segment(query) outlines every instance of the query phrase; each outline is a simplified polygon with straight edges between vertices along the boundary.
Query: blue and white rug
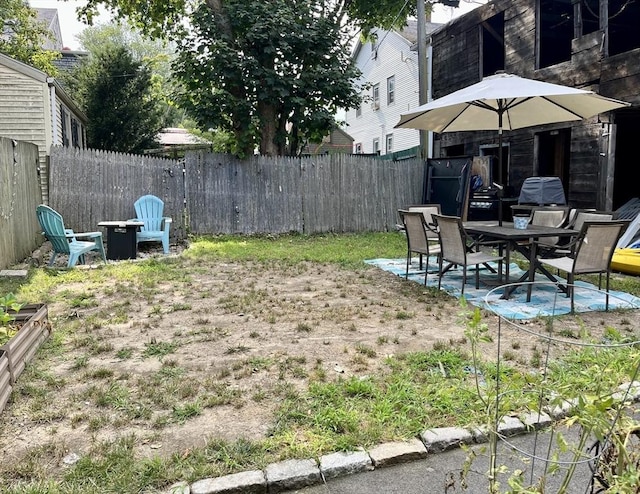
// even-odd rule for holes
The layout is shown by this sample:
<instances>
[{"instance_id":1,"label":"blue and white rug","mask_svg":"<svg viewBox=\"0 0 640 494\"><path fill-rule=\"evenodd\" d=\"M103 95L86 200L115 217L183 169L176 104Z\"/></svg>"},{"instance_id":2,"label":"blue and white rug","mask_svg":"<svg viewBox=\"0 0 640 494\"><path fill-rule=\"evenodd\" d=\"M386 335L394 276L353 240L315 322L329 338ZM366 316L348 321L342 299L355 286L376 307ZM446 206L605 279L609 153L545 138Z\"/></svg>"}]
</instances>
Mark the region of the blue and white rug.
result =
<instances>
[{"instance_id":1,"label":"blue and white rug","mask_svg":"<svg viewBox=\"0 0 640 494\"><path fill-rule=\"evenodd\" d=\"M526 301L528 284L498 286L498 275L483 266L480 271L480 288L475 290L475 268L468 268L464 295L466 300L472 305L490 310L506 319L519 320L558 315L570 313L570 299L542 274L538 274L532 288L531 302ZM606 303L606 292L589 283L576 281L574 300L576 312L604 311ZM640 309L640 298L618 291L609 291L609 309ZM449 270L442 279L441 289L456 297L461 297L462 268L458 267ZM405 277L406 259L372 259L364 262L402 277ZM427 286L438 287L437 260L434 256L429 261L429 273L427 277ZM409 280L424 284L424 270L420 271L418 261L416 257L409 269ZM517 280L524 272L513 262L510 266L510 280ZM501 298L506 287L515 287L508 300ZM498 265L492 265L496 270Z\"/></svg>"}]
</instances>

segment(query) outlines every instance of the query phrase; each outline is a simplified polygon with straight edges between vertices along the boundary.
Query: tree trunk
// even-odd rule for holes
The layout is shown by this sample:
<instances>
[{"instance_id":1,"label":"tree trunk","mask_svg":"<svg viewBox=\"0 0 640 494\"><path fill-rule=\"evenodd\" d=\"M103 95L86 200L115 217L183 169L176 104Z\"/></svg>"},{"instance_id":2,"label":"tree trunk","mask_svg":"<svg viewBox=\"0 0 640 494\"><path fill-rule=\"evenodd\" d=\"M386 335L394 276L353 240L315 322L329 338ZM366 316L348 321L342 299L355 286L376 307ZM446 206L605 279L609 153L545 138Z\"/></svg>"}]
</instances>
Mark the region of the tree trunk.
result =
<instances>
[{"instance_id":1,"label":"tree trunk","mask_svg":"<svg viewBox=\"0 0 640 494\"><path fill-rule=\"evenodd\" d=\"M250 120L250 115L239 115L235 112L231 116L233 123L233 130L238 146L238 154L250 157L253 153L254 143L247 138L250 134L250 129L248 123ZM222 0L205 0L208 8L212 11L215 22L220 32L224 34L230 44L236 45L232 25ZM245 100L247 97L245 87L237 84L229 84L227 89L232 96L238 100ZM237 80L242 81L241 76Z\"/></svg>"},{"instance_id":2,"label":"tree trunk","mask_svg":"<svg viewBox=\"0 0 640 494\"><path fill-rule=\"evenodd\" d=\"M233 40L233 32L230 20L224 7L221 0L206 0L206 4L209 9L213 12L216 24L220 30L222 32L227 36L229 40Z\"/></svg>"},{"instance_id":3,"label":"tree trunk","mask_svg":"<svg viewBox=\"0 0 640 494\"><path fill-rule=\"evenodd\" d=\"M267 103L263 101L259 101L257 107L258 116L260 120L260 154L270 156L275 156L280 154L276 141L277 131L277 115L276 108L273 104Z\"/></svg>"},{"instance_id":4,"label":"tree trunk","mask_svg":"<svg viewBox=\"0 0 640 494\"><path fill-rule=\"evenodd\" d=\"M299 138L298 124L296 123L294 118L294 122L291 126L291 129L289 133L289 139L288 154L291 156L298 156Z\"/></svg>"}]
</instances>

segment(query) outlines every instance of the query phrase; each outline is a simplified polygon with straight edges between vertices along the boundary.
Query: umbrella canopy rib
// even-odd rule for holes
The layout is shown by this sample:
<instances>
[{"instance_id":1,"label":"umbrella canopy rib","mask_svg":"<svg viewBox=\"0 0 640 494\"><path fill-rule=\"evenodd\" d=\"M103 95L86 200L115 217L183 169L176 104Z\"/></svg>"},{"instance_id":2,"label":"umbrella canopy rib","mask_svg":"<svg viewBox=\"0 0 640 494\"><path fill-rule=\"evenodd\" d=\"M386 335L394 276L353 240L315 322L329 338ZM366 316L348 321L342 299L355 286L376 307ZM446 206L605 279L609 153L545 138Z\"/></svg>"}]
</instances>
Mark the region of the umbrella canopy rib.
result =
<instances>
[{"instance_id":1,"label":"umbrella canopy rib","mask_svg":"<svg viewBox=\"0 0 640 494\"><path fill-rule=\"evenodd\" d=\"M448 123L444 126L440 132L447 132L447 128L451 125L456 122L456 120L464 114L469 108L469 106L464 106L461 111L456 114L458 115L456 115L450 119L449 123Z\"/></svg>"}]
</instances>

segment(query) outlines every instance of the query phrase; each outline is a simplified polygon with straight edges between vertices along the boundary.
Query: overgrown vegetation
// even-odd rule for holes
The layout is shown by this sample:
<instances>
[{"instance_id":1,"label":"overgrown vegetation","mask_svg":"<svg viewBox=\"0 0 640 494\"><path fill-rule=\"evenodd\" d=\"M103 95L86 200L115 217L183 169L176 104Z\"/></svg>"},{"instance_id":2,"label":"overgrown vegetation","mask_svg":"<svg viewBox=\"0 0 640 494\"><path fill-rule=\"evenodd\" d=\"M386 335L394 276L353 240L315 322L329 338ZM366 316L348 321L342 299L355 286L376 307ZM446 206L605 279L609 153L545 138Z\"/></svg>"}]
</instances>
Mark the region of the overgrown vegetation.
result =
<instances>
[{"instance_id":1,"label":"overgrown vegetation","mask_svg":"<svg viewBox=\"0 0 640 494\"><path fill-rule=\"evenodd\" d=\"M0 279L0 293L15 293L18 301L51 303L54 332L19 381L4 416L18 411L39 424L47 424L50 440L28 449L25 456L0 463L0 489L11 494L41 493L138 492L162 489L179 480L192 481L260 467L281 459L316 457L331 451L368 447L381 442L410 438L430 427L463 426L486 423L490 400L479 376L490 383L499 374L511 411L534 410L536 395L507 391L534 388L544 380L545 386L570 397L613 391L630 378L630 366L640 358L639 350L631 347L596 352L588 348L565 352L543 375L536 368L546 354L542 345L511 344L511 353L530 351L532 357L510 360L497 367L489 349L494 342L484 314L461 307L448 295L393 277L396 301L373 298L365 293L356 303L338 305L357 284L368 287L385 275L361 262L376 257L402 258L406 251L405 238L396 233L349 235L226 237L196 238L182 256L112 264L94 269L31 269L27 281ZM213 410L224 409L230 416L249 406L260 406L270 399L277 404L261 438L225 440L213 437L168 454L152 448L152 455L139 455L140 444L161 444L168 429L179 431ZM291 339L316 338L316 345L345 355L355 372L350 374L317 356L275 352L268 355L255 351L268 343L269 332L288 324ZM444 313L456 314L460 337L438 339L428 348L405 352L394 351L407 338L421 339L421 327L410 331L403 328L427 312L436 328ZM327 265L338 266L339 275L326 290L304 281L295 297L259 286L260 278L278 275L285 281L307 276ZM619 314L617 327L602 323L573 332L577 338L621 341L638 337L628 314ZM74 446L55 434L65 421L94 438L75 464L59 468ZM215 368L183 360L180 354L208 344L218 347L227 362ZM224 345L231 329L215 322L220 313L255 322L240 344ZM161 339L147 335L167 317L185 318L191 312L191 325L177 325ZM364 343L358 339L371 311L385 330ZM325 324L343 327L344 342L318 339ZM640 281L614 278L612 286L640 295ZM225 266L230 267L222 289L204 282ZM118 345L118 334L135 331L141 335L139 345ZM328 301L316 317L306 297ZM143 424L147 431L143 438L125 431L131 424ZM62 392L77 382L81 384L71 399L61 399ZM196 300L202 301L213 309L195 314ZM259 385L244 388L238 384L254 378ZM144 375L135 374L135 367L149 365ZM9 423L0 425L3 441ZM542 331L548 329L545 321L538 321ZM110 439L98 439L108 431Z\"/></svg>"},{"instance_id":2,"label":"overgrown vegetation","mask_svg":"<svg viewBox=\"0 0 640 494\"><path fill-rule=\"evenodd\" d=\"M4 344L10 338L15 335L16 329L12 324L15 319L14 313L20 310L22 306L15 297L13 293L9 293L3 296L0 296L0 345Z\"/></svg>"},{"instance_id":3,"label":"overgrown vegetation","mask_svg":"<svg viewBox=\"0 0 640 494\"><path fill-rule=\"evenodd\" d=\"M403 27L407 18L415 13L415 4L398 0L388 0L374 5L365 0L328 0L283 1L239 0L192 2L181 0L144 1L118 0L88 0L81 11L89 19L101 4L113 9L119 18L125 18L153 35L170 39L176 43L179 56L173 69L185 88L177 98L202 130L214 129L223 131L229 138L227 151L243 156L251 156L256 148L264 155L298 154L306 141L318 142L334 128L336 109L360 106L367 88L358 83L359 72L349 54L356 36L369 33L375 27Z\"/></svg>"},{"instance_id":4,"label":"overgrown vegetation","mask_svg":"<svg viewBox=\"0 0 640 494\"><path fill-rule=\"evenodd\" d=\"M101 46L95 47L88 57L66 78L88 118L87 131L87 143L90 148L130 153L141 153L146 149L154 148L156 135L161 127L160 107L153 94L153 76L149 62L135 59L134 55L127 46L115 42L107 38Z\"/></svg>"},{"instance_id":5,"label":"overgrown vegetation","mask_svg":"<svg viewBox=\"0 0 640 494\"><path fill-rule=\"evenodd\" d=\"M53 62L61 56L59 52L42 48L53 38L45 22L38 20L36 11L29 6L27 2L20 0L3 0L0 6L0 52L43 71L50 76L55 76L58 72Z\"/></svg>"}]
</instances>

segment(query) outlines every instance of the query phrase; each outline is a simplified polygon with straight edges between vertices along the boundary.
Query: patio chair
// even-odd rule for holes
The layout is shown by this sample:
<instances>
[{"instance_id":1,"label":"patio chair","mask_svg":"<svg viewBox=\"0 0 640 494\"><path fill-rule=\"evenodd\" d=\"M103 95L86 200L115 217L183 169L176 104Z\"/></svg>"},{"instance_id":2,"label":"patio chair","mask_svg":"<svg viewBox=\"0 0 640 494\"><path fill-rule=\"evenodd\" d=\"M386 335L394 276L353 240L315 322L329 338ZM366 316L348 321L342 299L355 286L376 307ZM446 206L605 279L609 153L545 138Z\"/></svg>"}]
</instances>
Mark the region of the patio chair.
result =
<instances>
[{"instance_id":1,"label":"patio chair","mask_svg":"<svg viewBox=\"0 0 640 494\"><path fill-rule=\"evenodd\" d=\"M85 254L92 251L98 252L106 264L106 257L101 232L91 232L77 233L70 229L65 228L62 216L56 211L48 206L42 204L36 207L37 217L46 239L51 243L53 252L48 265L52 266L58 254L68 255L68 260L67 267L74 267L78 262L85 264ZM91 240L78 240L78 238L86 238Z\"/></svg>"},{"instance_id":2,"label":"patio chair","mask_svg":"<svg viewBox=\"0 0 640 494\"><path fill-rule=\"evenodd\" d=\"M418 205L411 205L407 207L407 210L411 212L421 212L425 218L425 222L432 227L428 232L428 238L439 242L437 233L433 227L433 215L437 215L441 214L441 208L440 204L420 204Z\"/></svg>"},{"instance_id":3,"label":"patio chair","mask_svg":"<svg viewBox=\"0 0 640 494\"><path fill-rule=\"evenodd\" d=\"M614 216L613 212L600 211L593 209L589 209L585 210L575 210L573 216L566 225L566 228L578 231L580 232L585 222L607 222L612 220ZM574 252L576 244L575 238L556 245L553 249L543 249L543 253L547 254L551 254L556 257L571 256Z\"/></svg>"},{"instance_id":4,"label":"patio chair","mask_svg":"<svg viewBox=\"0 0 640 494\"><path fill-rule=\"evenodd\" d=\"M159 241L162 243L164 255L169 253L169 232L172 219L164 216L164 202L159 198L153 195L144 195L134 202L134 207L136 214L135 220L145 223L136 234L136 243L142 242Z\"/></svg>"},{"instance_id":5,"label":"patio chair","mask_svg":"<svg viewBox=\"0 0 640 494\"><path fill-rule=\"evenodd\" d=\"M430 244L428 231L436 234L438 233L427 224L423 212L419 211L415 211L399 210L398 213L405 231L407 240L407 253L405 278L408 279L409 269L412 259L412 254L416 253L420 255L420 262L419 269L422 270L423 255L426 259L424 284L427 285L427 280L429 260L429 256L434 254L439 256L441 251L439 244Z\"/></svg>"},{"instance_id":6,"label":"patio chair","mask_svg":"<svg viewBox=\"0 0 640 494\"><path fill-rule=\"evenodd\" d=\"M491 254L480 251L474 252L469 252L467 244L471 240L465 232L461 218L454 216L434 215L433 217L436 225L440 240L441 252L439 259L439 279L438 288L440 289L443 275L454 266L458 265L463 267L463 276L461 293L463 296L467 277L467 266L476 266L475 275L475 288L479 290L479 265L491 262L503 262L504 256ZM450 264L443 268L443 261L447 261Z\"/></svg>"},{"instance_id":7,"label":"patio chair","mask_svg":"<svg viewBox=\"0 0 640 494\"><path fill-rule=\"evenodd\" d=\"M536 226L542 226L558 228L562 227L566 222L569 214L570 208L566 207L558 207L556 208L537 208L532 210L532 212L530 224ZM560 241L560 237L548 237L541 239L538 243L538 248L546 252L550 252L556 249Z\"/></svg>"},{"instance_id":8,"label":"patio chair","mask_svg":"<svg viewBox=\"0 0 640 494\"><path fill-rule=\"evenodd\" d=\"M613 212L606 211L590 210L586 210L582 211L577 211L573 223L569 227L576 230L581 230L584 223L587 222L604 222L613 220L614 216Z\"/></svg>"},{"instance_id":9,"label":"patio chair","mask_svg":"<svg viewBox=\"0 0 640 494\"><path fill-rule=\"evenodd\" d=\"M427 236L429 244L439 248L439 238L433 222L432 216L435 214L441 214L440 204L420 204L418 205L410 205L405 209L409 211L418 211L422 213L425 219L425 221L428 227L427 232ZM422 269L423 255L420 253L420 269ZM401 224L399 228L404 229L404 225Z\"/></svg>"},{"instance_id":10,"label":"patio chair","mask_svg":"<svg viewBox=\"0 0 640 494\"><path fill-rule=\"evenodd\" d=\"M599 274L598 290L602 290L602 274L606 274L606 299L605 310L608 310L609 298L610 264L618 240L627 228L629 221L625 220L617 221L612 220L605 222L584 222L581 229L580 233L570 247L573 255L556 258L538 258L537 262L567 273L566 286L556 277L560 287L571 297L571 313L574 313L574 283L576 275L587 274Z\"/></svg>"}]
</instances>

